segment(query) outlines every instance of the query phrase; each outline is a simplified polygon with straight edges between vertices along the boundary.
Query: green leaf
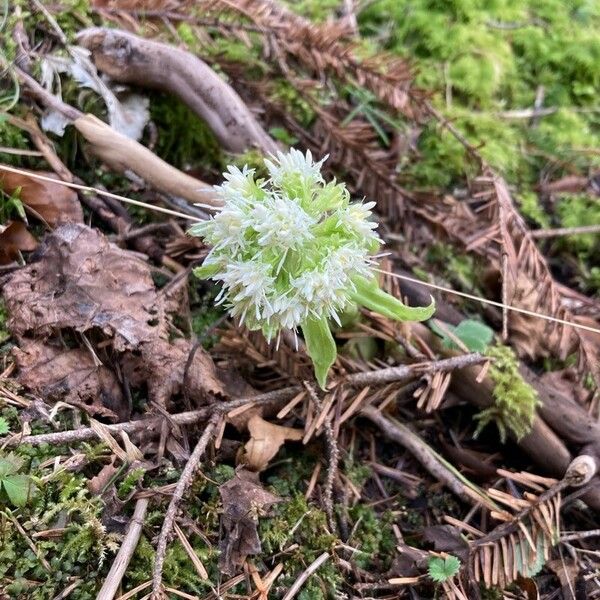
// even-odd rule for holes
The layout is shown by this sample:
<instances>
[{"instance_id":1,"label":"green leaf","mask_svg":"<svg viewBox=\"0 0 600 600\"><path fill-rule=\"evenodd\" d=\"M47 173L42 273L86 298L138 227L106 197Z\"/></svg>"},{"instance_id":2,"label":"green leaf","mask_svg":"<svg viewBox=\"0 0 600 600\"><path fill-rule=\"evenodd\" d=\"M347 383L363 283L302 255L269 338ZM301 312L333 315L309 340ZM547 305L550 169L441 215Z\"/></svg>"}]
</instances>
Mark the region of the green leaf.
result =
<instances>
[{"instance_id":1,"label":"green leaf","mask_svg":"<svg viewBox=\"0 0 600 600\"><path fill-rule=\"evenodd\" d=\"M14 454L15 453L11 453L1 458L0 459L0 482L5 477L17 473L23 465L23 460L19 457Z\"/></svg>"},{"instance_id":2,"label":"green leaf","mask_svg":"<svg viewBox=\"0 0 600 600\"><path fill-rule=\"evenodd\" d=\"M16 506L22 506L26 504L29 494L31 486L30 478L26 475L14 474L16 475L10 475L2 479L2 485L10 501Z\"/></svg>"},{"instance_id":3,"label":"green leaf","mask_svg":"<svg viewBox=\"0 0 600 600\"><path fill-rule=\"evenodd\" d=\"M354 301L363 306L386 317L400 321L423 321L431 318L435 311L435 303L432 298L431 304L426 307L409 307L405 305L399 300L380 289L375 279L369 280L363 277L356 277L352 280L355 285L356 291L352 297Z\"/></svg>"},{"instance_id":4,"label":"green leaf","mask_svg":"<svg viewBox=\"0 0 600 600\"><path fill-rule=\"evenodd\" d=\"M301 327L307 347L307 351L313 363L316 378L321 388L325 390L327 375L337 356L337 348L330 329L327 319L323 317L319 319L309 319L302 324Z\"/></svg>"},{"instance_id":5,"label":"green leaf","mask_svg":"<svg viewBox=\"0 0 600 600\"><path fill-rule=\"evenodd\" d=\"M449 555L447 558L435 557L430 558L428 562L428 576L435 582L442 583L452 578L459 572L461 564L459 559L453 555Z\"/></svg>"},{"instance_id":6,"label":"green leaf","mask_svg":"<svg viewBox=\"0 0 600 600\"><path fill-rule=\"evenodd\" d=\"M193 274L200 279L207 279L218 273L221 268L218 264L213 263L206 265L202 265L193 269Z\"/></svg>"},{"instance_id":7,"label":"green leaf","mask_svg":"<svg viewBox=\"0 0 600 600\"><path fill-rule=\"evenodd\" d=\"M461 322L458 326L454 327L446 323L445 327L458 338L462 341L465 346L472 352L484 352L491 342L493 338L494 333L492 329L483 323L479 321L467 319ZM436 334L443 338L443 343L447 348L458 349L457 345L448 336L441 328L434 323L430 323L430 327Z\"/></svg>"},{"instance_id":8,"label":"green leaf","mask_svg":"<svg viewBox=\"0 0 600 600\"><path fill-rule=\"evenodd\" d=\"M0 435L5 435L8 433L10 429L8 423L5 418L1 417L0 418Z\"/></svg>"}]
</instances>

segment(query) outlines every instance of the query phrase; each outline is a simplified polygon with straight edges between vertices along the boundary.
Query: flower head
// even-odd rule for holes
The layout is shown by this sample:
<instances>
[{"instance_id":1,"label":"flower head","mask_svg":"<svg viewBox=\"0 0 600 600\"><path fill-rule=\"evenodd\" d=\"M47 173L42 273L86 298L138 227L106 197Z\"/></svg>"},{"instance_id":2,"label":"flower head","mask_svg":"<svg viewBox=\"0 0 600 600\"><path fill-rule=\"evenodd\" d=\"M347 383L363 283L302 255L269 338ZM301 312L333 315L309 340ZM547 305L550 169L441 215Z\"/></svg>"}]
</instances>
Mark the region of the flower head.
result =
<instances>
[{"instance_id":1,"label":"flower head","mask_svg":"<svg viewBox=\"0 0 600 600\"><path fill-rule=\"evenodd\" d=\"M261 329L269 340L282 329L302 330L320 382L324 386L325 376L335 357L335 346L328 324L329 319L340 322L339 316L352 304L358 303L396 319L428 318L434 309L410 309L379 289L373 272L374 260L372 256L381 243L371 213L374 203L351 202L349 193L342 183L325 182L320 170L325 159L315 162L310 154L293 149L286 154L280 152L264 162L271 177L266 181L256 180L254 169L230 167L224 175L225 182L214 188L223 201L223 208L211 219L193 227L189 232L203 237L212 247L202 267L196 270L197 275L221 282L222 288L218 300L251 329Z\"/></svg>"}]
</instances>

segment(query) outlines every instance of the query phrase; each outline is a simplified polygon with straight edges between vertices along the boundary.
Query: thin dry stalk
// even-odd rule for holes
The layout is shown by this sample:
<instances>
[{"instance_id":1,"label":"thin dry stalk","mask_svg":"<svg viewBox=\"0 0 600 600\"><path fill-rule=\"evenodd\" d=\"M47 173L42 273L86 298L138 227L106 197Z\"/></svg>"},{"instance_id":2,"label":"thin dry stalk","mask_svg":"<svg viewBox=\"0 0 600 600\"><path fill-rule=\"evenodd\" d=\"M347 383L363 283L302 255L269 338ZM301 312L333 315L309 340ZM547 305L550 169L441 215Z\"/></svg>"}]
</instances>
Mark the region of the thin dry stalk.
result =
<instances>
[{"instance_id":1,"label":"thin dry stalk","mask_svg":"<svg viewBox=\"0 0 600 600\"><path fill-rule=\"evenodd\" d=\"M164 521L159 535L153 572L152 595L158 598L163 594L162 577L163 568L168 541L174 524L179 503L190 484L201 459L213 435L219 416L215 413L210 419L207 424L202 435L198 441L180 477L166 512Z\"/></svg>"},{"instance_id":2,"label":"thin dry stalk","mask_svg":"<svg viewBox=\"0 0 600 600\"><path fill-rule=\"evenodd\" d=\"M143 525L149 502L147 498L139 498L136 503L133 515L130 521L128 529L122 544L107 576L97 596L96 600L113 600L132 557L137 547L142 530Z\"/></svg>"},{"instance_id":3,"label":"thin dry stalk","mask_svg":"<svg viewBox=\"0 0 600 600\"><path fill-rule=\"evenodd\" d=\"M334 515L333 492L333 488L336 476L338 472L339 454L339 450L333 429L331 416L327 416L323 424L328 453L328 461L326 478L323 490L323 502L328 521L329 526L332 532L337 531ZM304 385L312 401L315 405L320 413L324 413L323 404L314 389L309 383L305 381Z\"/></svg>"},{"instance_id":4,"label":"thin dry stalk","mask_svg":"<svg viewBox=\"0 0 600 600\"><path fill-rule=\"evenodd\" d=\"M303 585L310 576L323 564L330 558L330 554L328 552L324 552L301 573L285 595L282 600L292 600L300 590Z\"/></svg>"}]
</instances>

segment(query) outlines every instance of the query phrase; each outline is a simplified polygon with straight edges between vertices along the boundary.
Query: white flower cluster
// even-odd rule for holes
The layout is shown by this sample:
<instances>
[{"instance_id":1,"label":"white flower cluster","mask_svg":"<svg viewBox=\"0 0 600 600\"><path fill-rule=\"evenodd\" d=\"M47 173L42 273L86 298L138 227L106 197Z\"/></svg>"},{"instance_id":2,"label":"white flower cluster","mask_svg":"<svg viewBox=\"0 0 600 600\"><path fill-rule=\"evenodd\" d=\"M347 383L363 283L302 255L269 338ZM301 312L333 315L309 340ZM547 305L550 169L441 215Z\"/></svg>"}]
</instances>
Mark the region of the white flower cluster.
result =
<instances>
[{"instance_id":1,"label":"white flower cluster","mask_svg":"<svg viewBox=\"0 0 600 600\"><path fill-rule=\"evenodd\" d=\"M375 231L377 225L370 220L373 203L351 203L347 189L342 183L325 182L321 174L322 161L314 162L311 154L292 149L288 154L281 153L264 162L271 177L265 181L255 178L255 169L230 167L224 175L225 182L215 188L223 201L223 207L212 219L193 227L190 233L202 236L213 247L197 274L221 282L223 287L217 301L225 304L233 316L237 316L252 329L262 329L269 340L282 328L295 330L308 319L332 318L339 322L339 315L347 307L356 288L353 280L357 277L372 279L373 254L381 243Z\"/></svg>"}]
</instances>

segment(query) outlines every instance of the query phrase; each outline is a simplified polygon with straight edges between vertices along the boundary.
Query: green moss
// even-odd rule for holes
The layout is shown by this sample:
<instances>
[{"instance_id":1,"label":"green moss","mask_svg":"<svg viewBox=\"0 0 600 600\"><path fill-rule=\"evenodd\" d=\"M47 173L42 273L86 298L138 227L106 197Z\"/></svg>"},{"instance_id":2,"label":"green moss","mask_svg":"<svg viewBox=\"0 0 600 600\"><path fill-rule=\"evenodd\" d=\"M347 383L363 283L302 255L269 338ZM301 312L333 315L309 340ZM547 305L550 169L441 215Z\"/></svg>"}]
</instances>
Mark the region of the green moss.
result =
<instances>
[{"instance_id":1,"label":"green moss","mask_svg":"<svg viewBox=\"0 0 600 600\"><path fill-rule=\"evenodd\" d=\"M308 504L302 493L295 492L292 496L274 507L272 517L261 519L259 527L259 534L265 555L277 553L292 545L299 544L294 549L281 555L285 575L277 582L283 586L289 586L301 572L315 560L322 552L330 551L336 540L335 536L328 532L326 514L314 506ZM332 561L327 561L308 581L305 590L313 590L307 598L334 599L337 589L344 579Z\"/></svg>"},{"instance_id":2,"label":"green moss","mask_svg":"<svg viewBox=\"0 0 600 600\"><path fill-rule=\"evenodd\" d=\"M391 512L379 514L371 507L362 504L358 504L349 509L349 515L354 523L353 528L353 535L347 544L359 550L353 556L353 560L360 568L367 569L372 568L380 572L385 572L389 566L397 542L392 530L393 516Z\"/></svg>"},{"instance_id":3,"label":"green moss","mask_svg":"<svg viewBox=\"0 0 600 600\"><path fill-rule=\"evenodd\" d=\"M503 443L509 431L519 440L531 430L537 407L540 403L537 393L523 378L519 371L517 358L514 352L510 347L502 345L488 347L486 355L493 359L488 373L494 384L493 396L495 401L494 405L480 412L476 417L479 422L475 433L475 437L491 422L496 423Z\"/></svg>"},{"instance_id":4,"label":"green moss","mask_svg":"<svg viewBox=\"0 0 600 600\"><path fill-rule=\"evenodd\" d=\"M9 123L4 116L0 114L0 135L1 145L9 148L20 149L27 149L29 146L27 136L19 129ZM6 164L18 166L23 164L23 157L13 154L0 153L0 161ZM2 94L2 97L8 99L10 95ZM0 109L5 110L5 105L3 102ZM0 203L4 201L0 199Z\"/></svg>"},{"instance_id":5,"label":"green moss","mask_svg":"<svg viewBox=\"0 0 600 600\"><path fill-rule=\"evenodd\" d=\"M192 329L197 338L201 340L204 348L208 349L214 345L218 340L218 333L207 334L208 330L223 316L224 312L222 306L215 306L215 299L217 292L212 288L204 292L200 291L196 286L198 280L192 280L190 287L190 293L192 324Z\"/></svg>"},{"instance_id":6,"label":"green moss","mask_svg":"<svg viewBox=\"0 0 600 600\"><path fill-rule=\"evenodd\" d=\"M183 103L170 95L156 93L151 95L150 110L151 118L157 127L158 131L157 143L154 152L166 161L179 168L185 168L201 166L223 170L225 165L223 153L217 140L208 125L204 122Z\"/></svg>"},{"instance_id":7,"label":"green moss","mask_svg":"<svg viewBox=\"0 0 600 600\"><path fill-rule=\"evenodd\" d=\"M107 532L100 521L102 505L99 498L91 496L87 489L87 478L67 472L58 472L44 482L38 493L23 507L11 514L30 536L36 532L56 527L57 520L65 520L64 531L59 538L43 537L35 541L39 557L33 552L13 523L7 516L7 507L0 514L0 536L3 541L0 551L0 578L5 592L15 599L45 600L56 596L71 583L73 577L80 578L81 583L70 596L76 600L92 600L110 565L110 561L105 560L117 549L118 541L115 535ZM45 560L51 571L45 569L41 559Z\"/></svg>"},{"instance_id":8,"label":"green moss","mask_svg":"<svg viewBox=\"0 0 600 600\"><path fill-rule=\"evenodd\" d=\"M435 242L427 250L427 261L433 266L440 270L442 275L450 281L457 282L464 288L470 290L476 289L478 279L474 260L472 256L458 253L454 247L448 244L441 242Z\"/></svg>"},{"instance_id":9,"label":"green moss","mask_svg":"<svg viewBox=\"0 0 600 600\"><path fill-rule=\"evenodd\" d=\"M581 195L565 195L560 198L557 209L560 220L561 226L569 228L596 224L600 225L600 204L597 199ZM600 249L599 238L597 234L576 234L578 235L568 236L561 241L564 247L570 251L575 250L578 255L582 258L587 258L593 254L597 257L597 253Z\"/></svg>"},{"instance_id":10,"label":"green moss","mask_svg":"<svg viewBox=\"0 0 600 600\"><path fill-rule=\"evenodd\" d=\"M361 490L372 474L372 470L370 466L355 461L353 456L351 456L344 461L344 473L356 487L357 489Z\"/></svg>"},{"instance_id":11,"label":"green moss","mask_svg":"<svg viewBox=\"0 0 600 600\"><path fill-rule=\"evenodd\" d=\"M546 228L550 227L550 219L548 215L540 204L537 194L531 191L526 191L517 195L517 199L521 214L525 216L530 221L541 227Z\"/></svg>"},{"instance_id":12,"label":"green moss","mask_svg":"<svg viewBox=\"0 0 600 600\"><path fill-rule=\"evenodd\" d=\"M568 3L551 0L527 0L518 3L502 0L489 2L458 0L443 2L436 0L381 0L368 6L358 15L361 32L377 41L375 46L406 56L416 67L417 84L438 94L432 100L475 145L482 144L480 153L512 182L533 186L550 156L573 163L584 172L589 165L598 163L597 155L576 156L578 148L597 147L600 141L599 115L596 110L596 91L600 77L600 37L597 33L600 22L600 7L585 0ZM471 172L468 157L443 136L426 131L419 141L420 159L409 171L419 185L448 186ZM542 117L533 127L528 118L514 119L500 117L499 113L532 107L540 85L544 90L544 107L556 107L561 110L552 115Z\"/></svg>"},{"instance_id":13,"label":"green moss","mask_svg":"<svg viewBox=\"0 0 600 600\"><path fill-rule=\"evenodd\" d=\"M339 0L285 0L284 3L288 5L291 10L315 22L322 22L330 18L335 16L335 12L340 6Z\"/></svg>"}]
</instances>

